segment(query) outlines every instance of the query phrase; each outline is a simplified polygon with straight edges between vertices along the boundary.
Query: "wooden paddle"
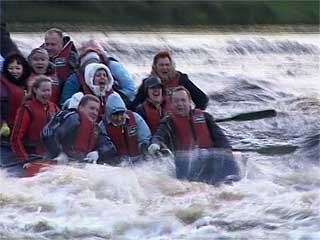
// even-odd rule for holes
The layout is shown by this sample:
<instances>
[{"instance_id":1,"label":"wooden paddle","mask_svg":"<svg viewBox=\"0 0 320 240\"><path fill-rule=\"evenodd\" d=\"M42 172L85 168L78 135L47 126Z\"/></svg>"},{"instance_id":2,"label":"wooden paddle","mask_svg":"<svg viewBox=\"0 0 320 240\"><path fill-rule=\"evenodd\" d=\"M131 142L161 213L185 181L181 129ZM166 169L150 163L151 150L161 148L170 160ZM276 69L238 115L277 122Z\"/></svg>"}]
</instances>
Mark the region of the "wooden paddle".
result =
<instances>
[{"instance_id":1,"label":"wooden paddle","mask_svg":"<svg viewBox=\"0 0 320 240\"><path fill-rule=\"evenodd\" d=\"M232 117L225 118L221 119L215 119L215 122L219 122L234 121L246 121L257 120L261 119L274 117L277 115L276 111L272 109L267 109L269 110L256 111L252 112L244 113L239 114Z\"/></svg>"}]
</instances>

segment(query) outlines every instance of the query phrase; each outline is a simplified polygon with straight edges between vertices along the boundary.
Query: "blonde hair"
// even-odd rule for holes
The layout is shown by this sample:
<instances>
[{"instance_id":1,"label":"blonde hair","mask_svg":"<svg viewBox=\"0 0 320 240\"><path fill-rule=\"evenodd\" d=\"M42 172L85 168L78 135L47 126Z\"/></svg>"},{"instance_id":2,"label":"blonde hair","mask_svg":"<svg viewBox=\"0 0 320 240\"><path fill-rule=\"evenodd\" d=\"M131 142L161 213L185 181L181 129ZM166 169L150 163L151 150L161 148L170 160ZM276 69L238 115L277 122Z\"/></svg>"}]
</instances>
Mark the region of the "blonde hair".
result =
<instances>
[{"instance_id":1,"label":"blonde hair","mask_svg":"<svg viewBox=\"0 0 320 240\"><path fill-rule=\"evenodd\" d=\"M49 82L51 85L52 81L51 78L44 75L40 75L36 77L34 82L33 83L31 87L31 92L26 95L25 98L26 101L31 99L36 96L35 91L34 93L34 89L36 89L40 88L41 84L45 82Z\"/></svg>"}]
</instances>

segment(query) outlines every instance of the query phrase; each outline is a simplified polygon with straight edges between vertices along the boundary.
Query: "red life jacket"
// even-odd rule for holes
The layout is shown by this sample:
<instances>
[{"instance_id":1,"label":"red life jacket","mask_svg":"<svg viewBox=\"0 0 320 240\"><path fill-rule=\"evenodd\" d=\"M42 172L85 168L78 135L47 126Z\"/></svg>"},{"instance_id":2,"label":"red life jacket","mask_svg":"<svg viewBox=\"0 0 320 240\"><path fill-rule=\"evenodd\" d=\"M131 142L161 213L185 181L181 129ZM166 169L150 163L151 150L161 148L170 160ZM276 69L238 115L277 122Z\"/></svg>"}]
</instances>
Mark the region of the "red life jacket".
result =
<instances>
[{"instance_id":1,"label":"red life jacket","mask_svg":"<svg viewBox=\"0 0 320 240\"><path fill-rule=\"evenodd\" d=\"M172 78L168 81L162 84L164 85L166 90L166 94L167 96L171 96L174 89L175 88L179 86L180 84L180 74L181 73L177 72L176 73L173 78Z\"/></svg>"},{"instance_id":2,"label":"red life jacket","mask_svg":"<svg viewBox=\"0 0 320 240\"><path fill-rule=\"evenodd\" d=\"M146 118L145 120L151 131L152 135L154 134L159 126L160 121L164 115L165 115L170 112L171 108L169 99L166 97L164 101L164 104L162 104L160 109L156 109L152 104L150 101L146 100L143 103L143 108L145 112L145 116Z\"/></svg>"},{"instance_id":3,"label":"red life jacket","mask_svg":"<svg viewBox=\"0 0 320 240\"><path fill-rule=\"evenodd\" d=\"M69 42L65 44L63 49L54 57L54 62L57 74L58 79L64 80L65 82L70 75L71 73L70 65L69 64L70 54L73 49L75 49L75 47L72 41L69 41Z\"/></svg>"},{"instance_id":4,"label":"red life jacket","mask_svg":"<svg viewBox=\"0 0 320 240\"><path fill-rule=\"evenodd\" d=\"M137 127L134 115L130 110L125 111L129 116L129 118L124 126L115 126L111 123L107 124L106 126L106 130L108 135L113 143L115 144L117 151L118 156L125 156L125 155L134 157L139 155L138 145L137 134Z\"/></svg>"},{"instance_id":5,"label":"red life jacket","mask_svg":"<svg viewBox=\"0 0 320 240\"><path fill-rule=\"evenodd\" d=\"M181 117L174 114L171 115L172 120L174 125L175 132L177 139L177 150L190 150L196 148L213 148L213 143L203 112L200 110L196 109L191 112L191 118L185 117Z\"/></svg>"},{"instance_id":6,"label":"red life jacket","mask_svg":"<svg viewBox=\"0 0 320 240\"><path fill-rule=\"evenodd\" d=\"M1 84L3 84L8 90L8 100L9 110L8 119L6 119L7 122L11 130L13 127L15 118L17 110L22 104L25 94L25 90L6 79L2 74L1 77Z\"/></svg>"},{"instance_id":7,"label":"red life jacket","mask_svg":"<svg viewBox=\"0 0 320 240\"><path fill-rule=\"evenodd\" d=\"M76 152L83 153L87 153L92 151L96 148L97 142L97 134L96 127L95 123L92 123L89 119L84 113L80 112L79 111L80 119L80 124L75 144L74 145L74 149Z\"/></svg>"},{"instance_id":8,"label":"red life jacket","mask_svg":"<svg viewBox=\"0 0 320 240\"><path fill-rule=\"evenodd\" d=\"M40 154L44 152L44 148L43 147L40 143L40 134L43 128L59 110L55 104L51 102L47 103L49 104L44 105L36 99L31 99L33 100L28 101L22 105L27 109L27 110L30 116L30 124L26 130L25 141L23 141L27 144L25 145L36 146L36 153ZM18 124L16 123L15 127L19 127L19 122Z\"/></svg>"}]
</instances>

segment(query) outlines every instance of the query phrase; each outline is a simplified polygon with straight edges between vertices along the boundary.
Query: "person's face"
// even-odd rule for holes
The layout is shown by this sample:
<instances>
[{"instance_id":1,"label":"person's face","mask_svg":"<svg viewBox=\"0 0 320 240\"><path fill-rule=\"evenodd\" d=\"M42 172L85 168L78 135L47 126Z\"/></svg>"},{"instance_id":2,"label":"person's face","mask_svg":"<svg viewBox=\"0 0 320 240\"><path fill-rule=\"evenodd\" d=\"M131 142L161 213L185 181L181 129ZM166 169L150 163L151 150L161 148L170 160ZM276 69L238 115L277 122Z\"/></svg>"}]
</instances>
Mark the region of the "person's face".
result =
<instances>
[{"instance_id":1,"label":"person's face","mask_svg":"<svg viewBox=\"0 0 320 240\"><path fill-rule=\"evenodd\" d=\"M156 71L158 75L161 79L168 79L169 77L172 66L172 63L171 63L169 58L167 57L163 58L159 58L156 63L155 66L156 67Z\"/></svg>"},{"instance_id":2,"label":"person's face","mask_svg":"<svg viewBox=\"0 0 320 240\"><path fill-rule=\"evenodd\" d=\"M39 53L35 53L31 58L31 65L33 69L33 71L37 74L45 74L47 70L49 63L49 59L43 54Z\"/></svg>"},{"instance_id":3,"label":"person's face","mask_svg":"<svg viewBox=\"0 0 320 240\"><path fill-rule=\"evenodd\" d=\"M97 71L96 71L93 82L93 84L98 86L101 88L99 89L104 89L107 84L108 80L108 76L105 70L101 69Z\"/></svg>"},{"instance_id":4,"label":"person's face","mask_svg":"<svg viewBox=\"0 0 320 240\"><path fill-rule=\"evenodd\" d=\"M148 88L147 95L148 93L148 97L152 102L161 103L162 101L162 89L161 85L158 85Z\"/></svg>"},{"instance_id":5,"label":"person's face","mask_svg":"<svg viewBox=\"0 0 320 240\"><path fill-rule=\"evenodd\" d=\"M23 67L20 63L19 65L15 59L13 62L8 65L8 72L16 79L18 79L22 76L23 72Z\"/></svg>"},{"instance_id":6,"label":"person's face","mask_svg":"<svg viewBox=\"0 0 320 240\"><path fill-rule=\"evenodd\" d=\"M86 115L90 120L90 121L95 122L97 121L99 115L100 105L99 103L95 101L90 100L84 105L79 106L79 111L80 111Z\"/></svg>"},{"instance_id":7,"label":"person's face","mask_svg":"<svg viewBox=\"0 0 320 240\"><path fill-rule=\"evenodd\" d=\"M191 102L189 98L187 93L184 91L176 91L178 92L174 92L172 96L172 106L174 113L180 116L188 116L191 109Z\"/></svg>"},{"instance_id":8,"label":"person's face","mask_svg":"<svg viewBox=\"0 0 320 240\"><path fill-rule=\"evenodd\" d=\"M113 113L111 116L111 120L112 124L114 124L116 126L120 126L124 124L125 122L125 112L123 111L118 111L120 112Z\"/></svg>"},{"instance_id":9,"label":"person's face","mask_svg":"<svg viewBox=\"0 0 320 240\"><path fill-rule=\"evenodd\" d=\"M52 87L50 82L42 82L39 87L40 88L33 88L34 94L35 92L36 99L38 99L41 103L46 104L50 100L52 92Z\"/></svg>"},{"instance_id":10,"label":"person's face","mask_svg":"<svg viewBox=\"0 0 320 240\"><path fill-rule=\"evenodd\" d=\"M63 48L63 39L61 39L57 33L50 33L52 34L47 34L45 37L45 42L44 46L46 50L47 50L50 57L53 57L57 55Z\"/></svg>"}]
</instances>

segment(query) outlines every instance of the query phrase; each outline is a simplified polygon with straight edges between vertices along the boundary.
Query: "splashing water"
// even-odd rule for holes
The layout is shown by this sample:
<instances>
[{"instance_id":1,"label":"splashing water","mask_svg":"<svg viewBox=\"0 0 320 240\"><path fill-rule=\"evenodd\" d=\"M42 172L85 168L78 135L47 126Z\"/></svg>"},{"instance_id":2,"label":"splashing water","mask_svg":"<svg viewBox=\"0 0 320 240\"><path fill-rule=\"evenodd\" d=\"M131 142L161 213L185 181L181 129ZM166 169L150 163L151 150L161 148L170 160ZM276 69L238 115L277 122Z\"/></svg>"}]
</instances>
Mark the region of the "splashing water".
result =
<instances>
[{"instance_id":1,"label":"splashing water","mask_svg":"<svg viewBox=\"0 0 320 240\"><path fill-rule=\"evenodd\" d=\"M235 34L193 33L70 33L77 45L91 37L103 43L109 55L115 57L127 67L138 85L143 77L150 73L153 54L160 50L170 50L173 54L178 69L187 73L192 80L210 96L208 111L218 118L231 116L238 113L273 108L279 114L274 118L249 122L226 122L220 124L226 131L234 148L255 148L291 144L299 147L291 154L267 155L250 152L243 153L239 158L243 179L232 185L211 186L206 184L176 180L173 167L168 158L125 168L93 165L57 166L32 178L9 178L3 169L0 173L0 239L188 239L192 240L219 239L320 239L320 190L319 143L320 115L319 53L320 45L317 34ZM34 48L42 44L43 33L23 34L15 33L13 37L26 55Z\"/></svg>"}]
</instances>

